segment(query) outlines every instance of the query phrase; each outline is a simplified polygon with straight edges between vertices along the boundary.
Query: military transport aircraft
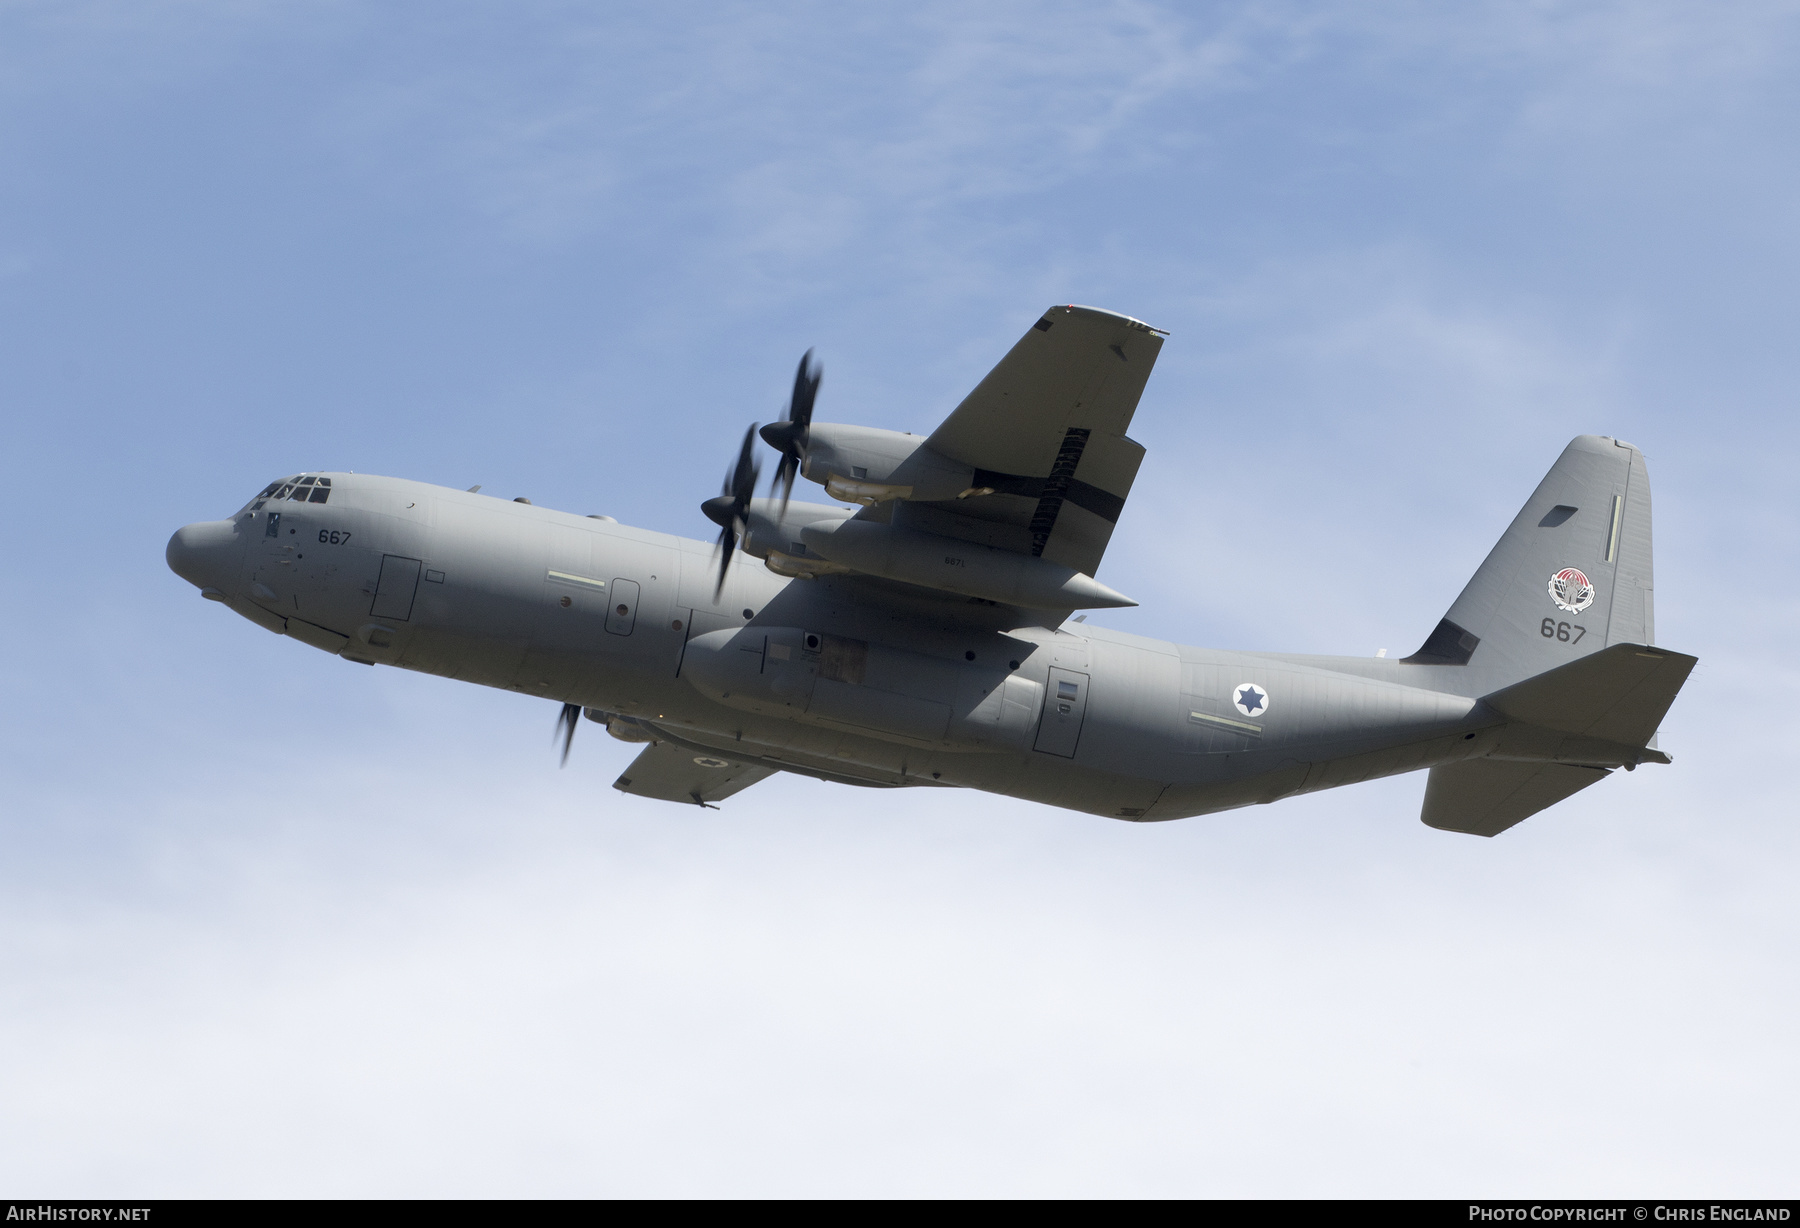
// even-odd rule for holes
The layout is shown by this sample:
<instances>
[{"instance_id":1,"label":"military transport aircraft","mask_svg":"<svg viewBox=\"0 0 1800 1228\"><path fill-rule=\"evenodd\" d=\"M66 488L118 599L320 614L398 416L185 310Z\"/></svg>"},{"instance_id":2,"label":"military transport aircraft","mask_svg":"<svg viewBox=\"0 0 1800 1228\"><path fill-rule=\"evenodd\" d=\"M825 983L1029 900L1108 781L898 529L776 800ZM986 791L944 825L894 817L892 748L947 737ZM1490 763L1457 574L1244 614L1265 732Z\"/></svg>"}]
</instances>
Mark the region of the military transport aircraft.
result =
<instances>
[{"instance_id":1,"label":"military transport aircraft","mask_svg":"<svg viewBox=\"0 0 1800 1228\"><path fill-rule=\"evenodd\" d=\"M757 498L756 426L748 431L722 494L701 506L722 531L714 544L410 480L314 471L271 482L232 518L187 525L169 540L167 563L202 594L266 628L356 663L398 666L560 701L564 761L582 714L642 750L613 785L628 794L706 806L782 771L862 787L968 787L1126 820L1155 821L1209 813L1418 769L1429 769L1422 818L1431 827L1492 836L1621 768L1671 761L1656 745L1656 728L1697 659L1652 646L1651 495L1641 452L1611 437L1581 436L1569 444L1456 601L1414 654L1398 660L1198 649L1103 629L1071 614L1137 604L1094 578L1145 451L1125 434L1166 334L1123 314L1063 305L1047 310L930 436L811 420L820 372L802 358L787 418L759 431L780 458L768 498ZM837 505L791 500L800 476L821 485Z\"/></svg>"}]
</instances>

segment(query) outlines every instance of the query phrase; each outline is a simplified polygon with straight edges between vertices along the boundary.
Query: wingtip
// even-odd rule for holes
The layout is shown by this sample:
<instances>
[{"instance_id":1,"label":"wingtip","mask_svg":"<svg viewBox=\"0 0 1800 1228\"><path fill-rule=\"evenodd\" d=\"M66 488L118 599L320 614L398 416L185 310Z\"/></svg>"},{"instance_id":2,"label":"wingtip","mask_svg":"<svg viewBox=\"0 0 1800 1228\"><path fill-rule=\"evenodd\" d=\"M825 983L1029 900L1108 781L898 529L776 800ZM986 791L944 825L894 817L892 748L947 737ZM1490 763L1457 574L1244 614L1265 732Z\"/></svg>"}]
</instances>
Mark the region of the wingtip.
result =
<instances>
[{"instance_id":1,"label":"wingtip","mask_svg":"<svg viewBox=\"0 0 1800 1228\"><path fill-rule=\"evenodd\" d=\"M1057 304L1046 310L1042 315L1047 316L1054 314L1081 315L1107 320L1124 325L1137 330L1163 336L1169 335L1167 330L1162 330L1134 317L1107 309L1077 304Z\"/></svg>"}]
</instances>

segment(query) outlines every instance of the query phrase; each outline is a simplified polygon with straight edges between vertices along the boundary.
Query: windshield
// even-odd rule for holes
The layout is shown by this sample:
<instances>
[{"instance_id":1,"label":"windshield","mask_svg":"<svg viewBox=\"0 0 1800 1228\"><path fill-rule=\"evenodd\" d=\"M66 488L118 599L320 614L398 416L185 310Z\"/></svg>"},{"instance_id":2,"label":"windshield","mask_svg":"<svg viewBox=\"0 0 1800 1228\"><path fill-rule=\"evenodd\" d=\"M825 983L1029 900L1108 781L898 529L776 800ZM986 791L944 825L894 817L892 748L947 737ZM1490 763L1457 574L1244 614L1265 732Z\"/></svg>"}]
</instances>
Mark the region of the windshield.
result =
<instances>
[{"instance_id":1,"label":"windshield","mask_svg":"<svg viewBox=\"0 0 1800 1228\"><path fill-rule=\"evenodd\" d=\"M330 478L313 475L298 475L271 482L245 509L253 513L263 508L266 503L273 501L286 501L321 504L328 502L332 486Z\"/></svg>"}]
</instances>

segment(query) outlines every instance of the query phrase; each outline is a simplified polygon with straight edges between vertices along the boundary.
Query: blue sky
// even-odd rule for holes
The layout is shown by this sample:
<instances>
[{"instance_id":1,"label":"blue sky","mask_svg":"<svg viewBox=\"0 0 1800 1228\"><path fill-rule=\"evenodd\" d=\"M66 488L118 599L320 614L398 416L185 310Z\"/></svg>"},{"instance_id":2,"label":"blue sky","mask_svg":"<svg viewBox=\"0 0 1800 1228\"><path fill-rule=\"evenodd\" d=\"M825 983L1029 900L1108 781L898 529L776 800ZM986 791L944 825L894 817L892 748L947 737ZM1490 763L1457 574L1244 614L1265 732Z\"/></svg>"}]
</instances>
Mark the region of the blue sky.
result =
<instances>
[{"instance_id":1,"label":"blue sky","mask_svg":"<svg viewBox=\"0 0 1800 1228\"><path fill-rule=\"evenodd\" d=\"M7 3L0 13L0 423L5 706L0 775L0 1180L35 1194L1775 1194L1793 1187L1795 1059L1794 651L1800 13L1793 4L1383 4L720 6ZM161 561L174 527L227 514L272 476L316 466L411 476L691 535L745 424L776 416L802 349L825 360L821 418L928 431L1049 302L1123 310L1171 332L1133 428L1150 453L1100 578L1144 603L1094 621L1200 645L1360 653L1417 646L1570 435L1612 433L1644 448L1656 494L1658 641L1702 658L1663 730L1674 766L1618 776L1491 842L1423 829L1415 776L1182 823L1135 827L979 795L877 793L776 778L703 815L620 796L608 787L632 752L588 725L559 773L546 703L340 662L204 604Z\"/></svg>"}]
</instances>

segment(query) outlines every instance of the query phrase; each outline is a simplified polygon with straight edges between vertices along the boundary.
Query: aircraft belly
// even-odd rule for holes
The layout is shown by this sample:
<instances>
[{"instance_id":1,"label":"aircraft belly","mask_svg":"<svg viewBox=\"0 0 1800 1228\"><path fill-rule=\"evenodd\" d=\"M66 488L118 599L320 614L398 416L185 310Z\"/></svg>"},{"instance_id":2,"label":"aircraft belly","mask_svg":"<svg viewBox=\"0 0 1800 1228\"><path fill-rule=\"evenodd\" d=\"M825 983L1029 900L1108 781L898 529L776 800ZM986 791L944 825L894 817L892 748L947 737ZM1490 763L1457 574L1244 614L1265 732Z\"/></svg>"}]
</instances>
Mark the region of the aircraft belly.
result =
<instances>
[{"instance_id":1,"label":"aircraft belly","mask_svg":"<svg viewBox=\"0 0 1800 1228\"><path fill-rule=\"evenodd\" d=\"M653 722L677 738L778 766L790 766L801 774L856 777L873 784L951 786L998 794L1107 817L1134 819L1145 818L1167 786L1161 781L1137 779L1086 768L1061 760L1046 763L1043 756L932 751L856 732L736 712L735 728L724 729L696 720L692 723Z\"/></svg>"}]
</instances>

